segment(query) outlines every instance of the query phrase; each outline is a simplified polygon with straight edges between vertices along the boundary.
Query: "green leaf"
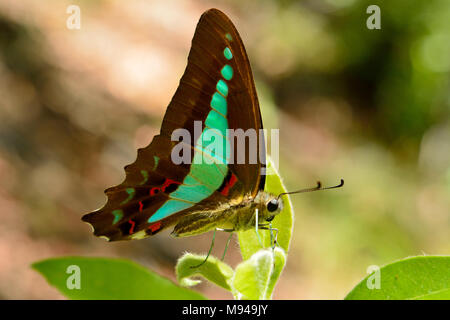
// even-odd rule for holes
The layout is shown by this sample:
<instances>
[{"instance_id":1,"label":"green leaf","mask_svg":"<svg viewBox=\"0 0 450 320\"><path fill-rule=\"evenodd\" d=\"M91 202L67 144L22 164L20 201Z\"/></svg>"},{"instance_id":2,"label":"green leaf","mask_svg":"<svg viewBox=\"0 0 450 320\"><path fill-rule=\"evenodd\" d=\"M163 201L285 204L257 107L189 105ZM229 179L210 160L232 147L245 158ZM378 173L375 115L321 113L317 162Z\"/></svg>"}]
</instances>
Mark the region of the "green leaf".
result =
<instances>
[{"instance_id":1,"label":"green leaf","mask_svg":"<svg viewBox=\"0 0 450 320\"><path fill-rule=\"evenodd\" d=\"M380 283L379 289L369 289L369 285L376 284L375 279L377 273L372 274L363 279L346 297L347 300L386 299L398 300L403 299L414 299L418 300L427 299L450 299L450 256L417 256L398 261L387 265L379 269Z\"/></svg>"},{"instance_id":2,"label":"green leaf","mask_svg":"<svg viewBox=\"0 0 450 320\"><path fill-rule=\"evenodd\" d=\"M200 283L200 280L191 279L195 276L200 276L210 281L218 286L230 291L232 291L231 281L234 273L233 269L225 263L212 256L209 256L206 262L201 265L200 267L192 268L192 266L197 266L205 260L206 256L204 255L196 255L189 253L185 253L178 261L176 268L177 279L180 284L184 286L192 286Z\"/></svg>"},{"instance_id":3,"label":"green leaf","mask_svg":"<svg viewBox=\"0 0 450 320\"><path fill-rule=\"evenodd\" d=\"M106 300L115 299L119 300L128 299L138 300L149 299L163 300L166 299L206 299L201 295L188 289L179 287L169 280L164 278L136 263L123 259L97 258L71 257L63 257L44 260L35 263L31 266L43 275L50 284L58 289L62 294L71 299L93 299ZM80 289L69 289L70 285L76 284L76 275L79 274Z\"/></svg>"},{"instance_id":4,"label":"green leaf","mask_svg":"<svg viewBox=\"0 0 450 320\"><path fill-rule=\"evenodd\" d=\"M276 216L272 222L272 227L278 229L277 244L286 252L288 252L292 232L293 222L293 214L292 205L288 196L286 195L282 197L284 206L282 211ZM259 250L263 249L257 237L255 228L250 230L238 232L241 253L244 260L248 259ZM277 195L286 191L280 177L269 159L267 169L268 174L266 177L266 182L265 191ZM271 246L270 232L267 230L258 230L264 248L267 248Z\"/></svg>"},{"instance_id":5,"label":"green leaf","mask_svg":"<svg viewBox=\"0 0 450 320\"><path fill-rule=\"evenodd\" d=\"M236 291L234 294L239 299L264 300L268 295L269 284L273 269L274 255L272 249L263 249L253 255L248 259L237 266L233 282L233 286Z\"/></svg>"}]
</instances>

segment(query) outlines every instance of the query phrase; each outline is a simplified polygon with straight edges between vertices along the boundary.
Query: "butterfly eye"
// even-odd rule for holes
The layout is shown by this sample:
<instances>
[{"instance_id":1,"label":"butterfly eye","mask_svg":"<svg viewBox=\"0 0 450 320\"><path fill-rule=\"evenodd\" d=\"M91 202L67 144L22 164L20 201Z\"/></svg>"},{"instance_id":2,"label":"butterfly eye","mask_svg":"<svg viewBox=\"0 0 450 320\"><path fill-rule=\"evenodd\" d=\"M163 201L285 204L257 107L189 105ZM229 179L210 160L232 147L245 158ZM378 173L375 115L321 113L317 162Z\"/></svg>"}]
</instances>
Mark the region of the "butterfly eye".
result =
<instances>
[{"instance_id":1,"label":"butterfly eye","mask_svg":"<svg viewBox=\"0 0 450 320\"><path fill-rule=\"evenodd\" d=\"M278 200L274 199L271 200L271 201L267 203L267 209L269 212L273 212L277 210L278 208L278 204L279 206Z\"/></svg>"}]
</instances>

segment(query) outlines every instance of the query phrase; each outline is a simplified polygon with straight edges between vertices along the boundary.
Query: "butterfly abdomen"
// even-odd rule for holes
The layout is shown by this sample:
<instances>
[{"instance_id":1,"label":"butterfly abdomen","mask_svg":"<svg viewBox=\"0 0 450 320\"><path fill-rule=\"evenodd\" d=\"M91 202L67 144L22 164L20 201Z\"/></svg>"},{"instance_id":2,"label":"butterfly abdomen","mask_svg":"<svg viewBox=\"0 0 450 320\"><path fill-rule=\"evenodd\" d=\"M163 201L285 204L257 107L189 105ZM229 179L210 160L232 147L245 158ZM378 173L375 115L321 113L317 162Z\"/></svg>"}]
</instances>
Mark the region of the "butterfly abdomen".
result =
<instances>
[{"instance_id":1,"label":"butterfly abdomen","mask_svg":"<svg viewBox=\"0 0 450 320\"><path fill-rule=\"evenodd\" d=\"M231 209L228 205L224 205L224 206L216 210L205 212L200 212L191 214L180 219L174 228L171 234L174 237L184 237L198 235L215 229L220 227L229 220L232 213ZM229 225L232 227L232 224Z\"/></svg>"}]
</instances>

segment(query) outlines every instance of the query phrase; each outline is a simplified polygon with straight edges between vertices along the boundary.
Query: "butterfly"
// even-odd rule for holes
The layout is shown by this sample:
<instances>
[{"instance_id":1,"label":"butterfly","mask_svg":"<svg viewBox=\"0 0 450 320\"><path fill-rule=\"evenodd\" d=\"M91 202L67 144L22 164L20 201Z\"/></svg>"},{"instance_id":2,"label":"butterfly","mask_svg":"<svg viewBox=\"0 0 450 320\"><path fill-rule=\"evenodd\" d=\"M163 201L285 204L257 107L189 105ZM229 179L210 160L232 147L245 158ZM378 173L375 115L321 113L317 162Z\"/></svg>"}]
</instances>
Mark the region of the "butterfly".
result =
<instances>
[{"instance_id":1,"label":"butterfly","mask_svg":"<svg viewBox=\"0 0 450 320\"><path fill-rule=\"evenodd\" d=\"M231 232L250 229L258 222L271 221L282 209L282 198L264 191L265 181L265 155L263 125L252 72L243 42L231 20L222 11L211 9L202 14L195 31L186 69L164 116L160 132L147 147L139 149L136 161L125 167L126 177L122 184L104 190L109 200L101 209L84 215L82 219L93 227L94 235L113 241L145 238L173 226L172 237L192 236L219 229ZM261 156L252 162L229 161L228 153L237 154L238 144L232 144L226 134L227 129L244 130L253 129L257 137L256 153ZM195 122L200 122L205 128L200 137L195 137L188 145L192 162L175 164L172 157L173 150L179 142L172 139L173 132L181 128L195 136ZM227 153L221 157L212 153L202 141L207 129L217 133L215 138L221 140ZM209 155L209 163L194 160ZM250 147L244 149L244 155L249 159Z\"/></svg>"},{"instance_id":2,"label":"butterfly","mask_svg":"<svg viewBox=\"0 0 450 320\"><path fill-rule=\"evenodd\" d=\"M232 233L253 228L269 230L272 238L271 221L283 210L283 195L338 188L344 185L342 178L340 185L324 188L319 181L317 187L288 192L277 195L264 191L266 160L263 125L251 68L242 40L230 19L222 11L211 9L202 14L195 31L186 69L164 116L160 132L147 147L139 149L135 162L125 167L126 177L123 183L105 190L108 200L102 208L83 216L82 220L93 226L94 235L105 238L109 241L140 239L154 235L167 228L173 227L172 236L177 237L193 236L215 230L220 230ZM174 139L174 134L181 131L191 137L187 142ZM249 139L248 145L235 142L239 135L230 136L230 132L238 133ZM174 149L180 149L183 161L174 156ZM218 142L218 148L211 148L212 142ZM248 132L256 135L252 141ZM212 244L207 259L214 243L214 234Z\"/></svg>"}]
</instances>

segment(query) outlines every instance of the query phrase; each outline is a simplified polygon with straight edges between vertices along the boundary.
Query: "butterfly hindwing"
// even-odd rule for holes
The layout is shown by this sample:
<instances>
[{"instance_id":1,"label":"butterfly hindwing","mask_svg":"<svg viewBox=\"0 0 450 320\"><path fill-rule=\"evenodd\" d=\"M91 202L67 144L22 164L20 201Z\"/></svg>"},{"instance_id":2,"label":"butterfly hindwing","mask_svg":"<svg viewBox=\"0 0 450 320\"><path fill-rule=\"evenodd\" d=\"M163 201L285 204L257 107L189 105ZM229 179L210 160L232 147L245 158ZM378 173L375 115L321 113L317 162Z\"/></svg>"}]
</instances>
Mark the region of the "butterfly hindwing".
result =
<instances>
[{"instance_id":1,"label":"butterfly hindwing","mask_svg":"<svg viewBox=\"0 0 450 320\"><path fill-rule=\"evenodd\" d=\"M166 224L159 224L149 229L150 225L147 220L169 199L169 194L178 188L189 170L189 165L173 165L169 153L175 143L160 135L155 137L149 146L138 150L138 155L135 162L125 167L126 177L121 184L105 190L108 200L103 208L83 216L83 220L91 224L94 228L94 235L103 236L111 240L129 239L153 234L163 229ZM144 230L138 236L134 234Z\"/></svg>"},{"instance_id":2,"label":"butterfly hindwing","mask_svg":"<svg viewBox=\"0 0 450 320\"><path fill-rule=\"evenodd\" d=\"M265 166L263 157L252 164L244 164L236 163L235 159L237 144L232 144L226 137L226 129L254 129L259 137L262 121L250 66L241 38L231 21L220 10L212 9L203 14L196 28L185 72L164 116L160 134L145 148L139 150L136 161L125 168L127 178L119 185L105 190L108 200L104 207L83 217L84 221L89 222L94 228L94 234L113 240L141 238L152 235L169 226L176 224L179 218L198 211L212 210L220 204L241 198L245 195L256 195L257 191L264 187L264 178L261 174L261 169ZM182 143L190 150L190 164L175 164L172 158L172 150L180 142L172 140L173 131L182 128L190 134L191 139ZM218 139L223 142L223 148L218 151L211 149L207 142L212 131L214 136L213 140ZM201 124L201 130L195 130L195 121ZM248 158L248 147L245 152ZM262 149L264 144L262 135Z\"/></svg>"}]
</instances>

